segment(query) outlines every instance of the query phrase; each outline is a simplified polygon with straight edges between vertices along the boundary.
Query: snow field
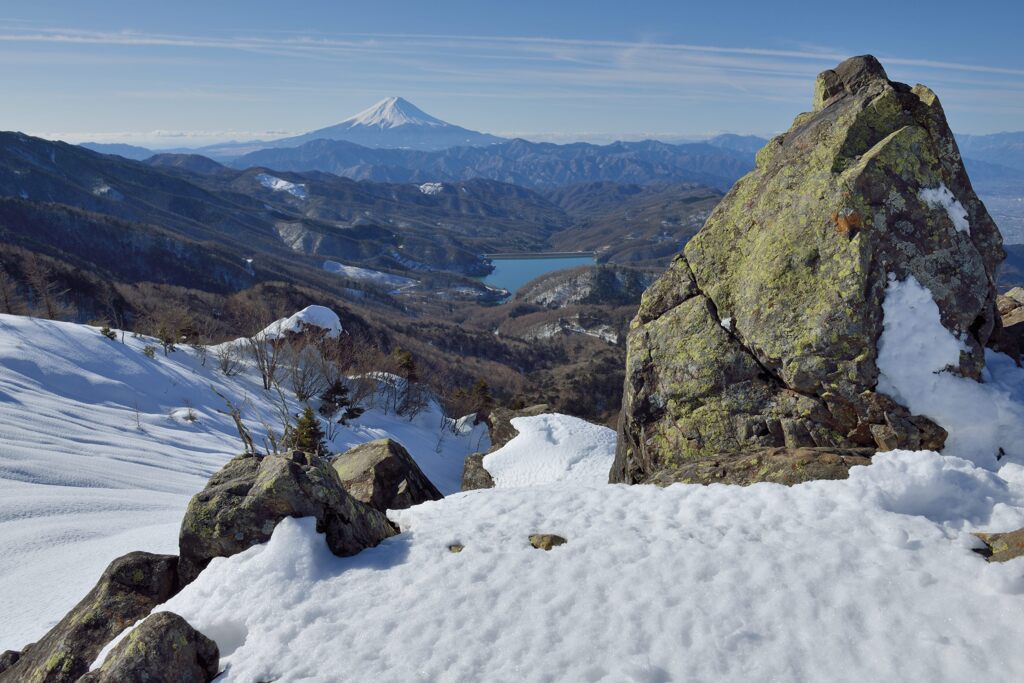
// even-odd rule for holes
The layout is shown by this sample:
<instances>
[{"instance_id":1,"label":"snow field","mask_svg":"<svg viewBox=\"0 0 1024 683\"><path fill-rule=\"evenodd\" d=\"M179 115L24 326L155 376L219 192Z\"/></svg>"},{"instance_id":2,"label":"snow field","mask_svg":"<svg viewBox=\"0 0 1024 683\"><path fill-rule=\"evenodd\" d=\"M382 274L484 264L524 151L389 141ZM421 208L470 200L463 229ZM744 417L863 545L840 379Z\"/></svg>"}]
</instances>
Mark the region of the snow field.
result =
<instances>
[{"instance_id":1,"label":"snow field","mask_svg":"<svg viewBox=\"0 0 1024 683\"><path fill-rule=\"evenodd\" d=\"M0 314L0 549L0 649L19 649L39 638L88 592L111 560L133 549L176 554L178 529L189 498L203 488L210 475L243 449L234 426L214 388L243 408L243 418L259 443L262 432L260 420L278 424L272 397L265 393L255 370L249 367L230 379L218 371L212 352L204 368L192 348L184 347L164 358L156 340L125 337L125 344L102 337L96 328ZM372 408L348 427L340 427L330 447L338 453L365 441L391 436L403 444L443 494L459 490L463 457L490 446L483 426L460 425L458 434L441 428L444 419L434 405L410 421ZM146 344L158 347L155 360L142 355Z\"/></svg>"},{"instance_id":2,"label":"snow field","mask_svg":"<svg viewBox=\"0 0 1024 683\"><path fill-rule=\"evenodd\" d=\"M616 449L616 434L614 430L567 415L546 414L541 416L512 418L511 423L520 433L502 448L483 457L483 466L492 476L497 488L531 486L560 482L569 482L582 485L599 486L606 484Z\"/></svg>"},{"instance_id":3,"label":"snow field","mask_svg":"<svg viewBox=\"0 0 1024 683\"><path fill-rule=\"evenodd\" d=\"M978 543L968 532L976 526L1014 528L1024 524L1024 468L1012 465L1013 482L964 461L925 451L880 453L871 467L854 468L847 481L818 481L790 488L767 483L745 488L721 486L580 486L567 483L466 492L390 514L404 533L350 559L332 556L310 520L284 520L268 544L213 562L194 583L162 607L179 614L220 643L226 681L305 680L393 681L717 681L1010 680L1024 674L1024 654L1019 646L1019 616L1024 608L1024 571L1013 563L991 566L970 549ZM527 536L537 532L561 534L569 543L546 553L528 546ZM453 542L466 546L460 554L448 552Z\"/></svg>"}]
</instances>

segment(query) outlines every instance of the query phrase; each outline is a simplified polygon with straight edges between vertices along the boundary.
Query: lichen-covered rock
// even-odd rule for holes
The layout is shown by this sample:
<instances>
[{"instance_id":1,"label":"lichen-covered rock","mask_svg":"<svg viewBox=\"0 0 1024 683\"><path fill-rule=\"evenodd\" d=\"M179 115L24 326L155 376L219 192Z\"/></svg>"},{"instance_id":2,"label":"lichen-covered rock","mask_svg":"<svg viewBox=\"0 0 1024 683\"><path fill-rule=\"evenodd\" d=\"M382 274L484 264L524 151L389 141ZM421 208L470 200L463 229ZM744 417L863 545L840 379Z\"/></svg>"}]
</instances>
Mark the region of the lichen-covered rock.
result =
<instances>
[{"instance_id":1,"label":"lichen-covered rock","mask_svg":"<svg viewBox=\"0 0 1024 683\"><path fill-rule=\"evenodd\" d=\"M182 523L179 539L180 554L179 573L182 585L192 581L213 558L231 556L252 546L268 541L277 523L285 517L316 517L318 531L325 534L327 543L333 553L340 556L353 555L397 533L382 513L356 500L345 491L335 470L325 458L309 453L296 452L289 455L243 455L233 459L211 477L206 487L191 499Z\"/></svg>"},{"instance_id":2,"label":"lichen-covered rock","mask_svg":"<svg viewBox=\"0 0 1024 683\"><path fill-rule=\"evenodd\" d=\"M702 456L769 447L942 448L946 432L878 393L877 343L882 331L882 303L889 276L902 279L912 275L932 292L945 326L966 343L956 372L978 379L984 363L983 349L996 326L994 274L1004 255L998 230L973 190L937 98L928 88L891 82L875 58L855 57L818 77L813 112L799 115L790 130L772 140L758 153L756 169L737 182L668 271L645 293L627 341L627 369L617 457L610 476L612 482L635 482Z\"/></svg>"},{"instance_id":3,"label":"lichen-covered rock","mask_svg":"<svg viewBox=\"0 0 1024 683\"><path fill-rule=\"evenodd\" d=\"M473 453L465 458L462 475L461 486L461 491L495 488L495 483L490 473L483 466L483 459L486 453Z\"/></svg>"},{"instance_id":4,"label":"lichen-covered rock","mask_svg":"<svg viewBox=\"0 0 1024 683\"><path fill-rule=\"evenodd\" d=\"M155 606L164 602L175 594L177 587L176 556L134 552L113 560L103 573L95 587L56 625L39 641L27 647L7 670L0 674L0 681L24 683L60 683L76 681L86 672L101 650L122 630L146 616Z\"/></svg>"},{"instance_id":5,"label":"lichen-covered rock","mask_svg":"<svg viewBox=\"0 0 1024 683\"><path fill-rule=\"evenodd\" d=\"M991 562L1002 562L1024 556L1024 529L1019 529L1015 531L1000 533L978 533L974 534L985 544L985 548L981 553Z\"/></svg>"},{"instance_id":6,"label":"lichen-covered rock","mask_svg":"<svg viewBox=\"0 0 1024 683\"><path fill-rule=\"evenodd\" d=\"M195 629L179 615L169 612L159 612L148 617L111 650L100 668L81 677L78 683L123 683L133 681L152 683L207 683L217 677L219 664L219 651L215 642Z\"/></svg>"},{"instance_id":7,"label":"lichen-covered rock","mask_svg":"<svg viewBox=\"0 0 1024 683\"><path fill-rule=\"evenodd\" d=\"M877 451L873 448L814 448L808 447L792 449L782 447L757 449L747 453L729 453L718 456L707 456L662 469L648 475L641 483L663 486L679 483L708 485L715 483L744 486L760 482L767 482L792 485L814 480L835 480L847 478L851 467L870 464L872 455Z\"/></svg>"},{"instance_id":8,"label":"lichen-covered rock","mask_svg":"<svg viewBox=\"0 0 1024 683\"><path fill-rule=\"evenodd\" d=\"M382 512L391 509L403 509L431 500L439 500L444 496L426 476L405 448L397 442L386 438L361 444L333 458L330 462L346 491L356 499Z\"/></svg>"}]
</instances>

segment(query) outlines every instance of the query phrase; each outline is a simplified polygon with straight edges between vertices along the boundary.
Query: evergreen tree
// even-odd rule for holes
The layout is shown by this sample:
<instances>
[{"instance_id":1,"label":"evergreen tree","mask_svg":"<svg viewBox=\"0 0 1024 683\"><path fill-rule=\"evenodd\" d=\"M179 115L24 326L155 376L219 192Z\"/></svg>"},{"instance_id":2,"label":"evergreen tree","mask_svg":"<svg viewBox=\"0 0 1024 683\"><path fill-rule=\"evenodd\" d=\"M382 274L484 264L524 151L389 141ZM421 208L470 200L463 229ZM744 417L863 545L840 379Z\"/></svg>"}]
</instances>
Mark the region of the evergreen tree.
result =
<instances>
[{"instance_id":1,"label":"evergreen tree","mask_svg":"<svg viewBox=\"0 0 1024 683\"><path fill-rule=\"evenodd\" d=\"M332 382L319 397L321 402L318 413L328 420L333 420L337 418L338 424L347 425L350 420L355 419L363 414L364 409L352 405L349 396L349 388L341 379Z\"/></svg>"},{"instance_id":2,"label":"evergreen tree","mask_svg":"<svg viewBox=\"0 0 1024 683\"><path fill-rule=\"evenodd\" d=\"M307 405L298 419L294 427L287 438L288 448L323 455L328 451L324 441L325 435L321 427L319 419L311 407Z\"/></svg>"},{"instance_id":3,"label":"evergreen tree","mask_svg":"<svg viewBox=\"0 0 1024 683\"><path fill-rule=\"evenodd\" d=\"M489 412L494 407L495 402L490 392L488 383L482 378L478 378L471 390L470 395L473 408L479 417Z\"/></svg>"}]
</instances>

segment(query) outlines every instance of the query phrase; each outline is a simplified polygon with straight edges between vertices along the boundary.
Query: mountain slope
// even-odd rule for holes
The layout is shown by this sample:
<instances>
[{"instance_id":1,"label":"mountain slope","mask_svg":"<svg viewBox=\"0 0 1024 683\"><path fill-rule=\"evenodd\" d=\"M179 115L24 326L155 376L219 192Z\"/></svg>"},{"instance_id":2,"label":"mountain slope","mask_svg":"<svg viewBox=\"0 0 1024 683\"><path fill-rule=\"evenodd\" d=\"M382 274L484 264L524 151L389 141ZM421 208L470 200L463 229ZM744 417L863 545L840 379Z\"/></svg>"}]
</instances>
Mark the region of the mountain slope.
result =
<instances>
[{"instance_id":1,"label":"mountain slope","mask_svg":"<svg viewBox=\"0 0 1024 683\"><path fill-rule=\"evenodd\" d=\"M260 166L293 171L319 170L352 178L396 182L454 181L482 177L537 189L548 188L583 182L608 181L620 183L687 182L706 184L724 190L753 167L753 155L702 143L674 145L653 141L635 142L618 142L603 146L586 143L563 145L530 142L519 139L485 147L460 147L434 152L408 150L372 149L340 141L316 140L294 148L260 150L230 161L234 168Z\"/></svg>"}]
</instances>

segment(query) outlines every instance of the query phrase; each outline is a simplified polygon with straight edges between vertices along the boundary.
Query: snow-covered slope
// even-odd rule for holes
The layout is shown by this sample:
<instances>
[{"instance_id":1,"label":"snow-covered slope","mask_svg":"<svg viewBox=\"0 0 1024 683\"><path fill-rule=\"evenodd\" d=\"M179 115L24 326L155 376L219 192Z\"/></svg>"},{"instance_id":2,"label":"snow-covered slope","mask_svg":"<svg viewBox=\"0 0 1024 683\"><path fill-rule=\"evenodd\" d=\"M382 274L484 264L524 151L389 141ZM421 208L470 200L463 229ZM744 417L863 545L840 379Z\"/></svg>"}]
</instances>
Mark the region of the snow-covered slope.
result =
<instances>
[{"instance_id":1,"label":"snow-covered slope","mask_svg":"<svg viewBox=\"0 0 1024 683\"><path fill-rule=\"evenodd\" d=\"M244 407L243 416L259 441L259 418L278 423L272 403L253 370L228 378L219 372L212 354L204 367L193 349L183 347L166 357L147 358L141 350L155 341L126 337L124 344L101 337L97 328L0 314L0 549L0 649L18 649L37 639L86 593L112 558L133 550L176 553L178 528L188 500L227 459L241 452L241 442L214 389ZM460 436L440 429L443 417L432 407L411 421L373 409L336 435L331 448L339 452L364 441L390 436L405 445L429 478L446 494L458 490L464 455L488 447L486 432L479 427Z\"/></svg>"},{"instance_id":2,"label":"snow-covered slope","mask_svg":"<svg viewBox=\"0 0 1024 683\"><path fill-rule=\"evenodd\" d=\"M341 670L352 681L928 681L1019 680L1024 673L1024 653L1019 646L1024 577L1020 564L989 565L973 551L972 527L1016 528L1024 524L1024 469L1014 465L1002 479L967 462L930 453L896 452L877 456L873 466L854 469L849 480L815 482L790 488L772 484L739 487L677 485L664 489L646 486L560 484L467 492L391 514L404 533L350 559L333 557L309 520L284 520L269 543L228 559L215 559L198 579L164 606L218 641L228 681L296 680L333 682ZM529 534L560 533L569 543L545 553L529 546ZM447 550L452 543L466 546L459 554Z\"/></svg>"}]
</instances>

